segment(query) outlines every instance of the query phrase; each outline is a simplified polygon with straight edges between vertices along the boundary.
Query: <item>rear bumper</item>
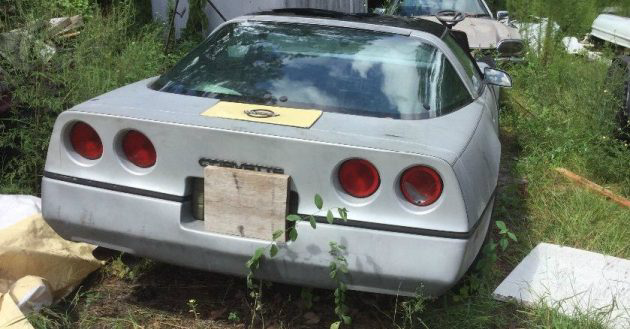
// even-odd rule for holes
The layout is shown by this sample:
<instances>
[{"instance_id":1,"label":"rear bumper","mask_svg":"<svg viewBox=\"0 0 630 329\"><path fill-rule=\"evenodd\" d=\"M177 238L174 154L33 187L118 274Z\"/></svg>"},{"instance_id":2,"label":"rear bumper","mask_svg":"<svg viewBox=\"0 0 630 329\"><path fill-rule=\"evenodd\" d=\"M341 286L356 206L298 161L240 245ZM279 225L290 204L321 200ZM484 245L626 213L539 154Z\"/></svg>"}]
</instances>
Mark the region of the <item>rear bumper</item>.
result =
<instances>
[{"instance_id":1,"label":"rear bumper","mask_svg":"<svg viewBox=\"0 0 630 329\"><path fill-rule=\"evenodd\" d=\"M204 232L203 222L192 219L189 200L167 200L158 196L149 196L86 185L45 177L42 183L42 206L44 217L57 233L69 240L86 242L170 263L211 271L242 276L246 274L245 263L257 248L267 246L264 241ZM278 255L272 259L265 259L256 277L272 281L326 288L334 287L328 275L328 268L331 258L328 252L330 240L346 246L349 271L349 289L390 294L412 295L419 284L423 284L425 293L439 296L456 283L466 271L478 253L487 231L494 199L492 199L474 231L456 238L441 237L332 224L320 223L314 231L307 223L298 223L299 238L280 247Z\"/></svg>"}]
</instances>

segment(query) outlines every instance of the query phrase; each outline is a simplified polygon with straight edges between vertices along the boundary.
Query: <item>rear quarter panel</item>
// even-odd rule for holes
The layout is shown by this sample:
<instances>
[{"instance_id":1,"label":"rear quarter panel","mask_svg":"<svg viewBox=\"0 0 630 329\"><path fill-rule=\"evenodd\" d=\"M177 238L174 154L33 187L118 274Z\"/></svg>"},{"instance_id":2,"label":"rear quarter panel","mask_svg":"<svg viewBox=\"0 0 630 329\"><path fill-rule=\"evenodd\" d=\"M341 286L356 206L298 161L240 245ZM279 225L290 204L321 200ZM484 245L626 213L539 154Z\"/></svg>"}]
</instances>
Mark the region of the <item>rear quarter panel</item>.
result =
<instances>
[{"instance_id":1,"label":"rear quarter panel","mask_svg":"<svg viewBox=\"0 0 630 329\"><path fill-rule=\"evenodd\" d=\"M468 144L453 166L458 179L465 202L469 221L469 226L473 227L482 214L486 206L495 192L497 186L501 153L501 144L499 138L497 101L489 86L486 86L480 100L485 104L480 121Z\"/></svg>"}]
</instances>

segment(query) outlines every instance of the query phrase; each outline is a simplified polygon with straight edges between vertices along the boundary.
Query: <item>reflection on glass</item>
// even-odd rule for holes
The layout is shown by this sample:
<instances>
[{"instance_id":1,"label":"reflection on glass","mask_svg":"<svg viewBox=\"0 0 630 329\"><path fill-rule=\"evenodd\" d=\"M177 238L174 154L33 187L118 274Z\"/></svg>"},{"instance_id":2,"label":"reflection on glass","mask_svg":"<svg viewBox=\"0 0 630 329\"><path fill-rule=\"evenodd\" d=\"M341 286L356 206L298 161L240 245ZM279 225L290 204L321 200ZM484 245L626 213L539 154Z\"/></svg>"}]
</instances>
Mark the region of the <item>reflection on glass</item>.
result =
<instances>
[{"instance_id":1,"label":"reflection on glass","mask_svg":"<svg viewBox=\"0 0 630 329\"><path fill-rule=\"evenodd\" d=\"M470 102L471 97L453 68L442 53L434 47L415 39L403 36L362 30L302 24L243 22L227 25L181 60L172 70L159 78L151 87L161 91L242 102L304 108L317 108L325 111L401 119L419 119L439 116L450 112Z\"/></svg>"},{"instance_id":2,"label":"reflection on glass","mask_svg":"<svg viewBox=\"0 0 630 329\"><path fill-rule=\"evenodd\" d=\"M455 40L451 35L445 35L442 39L452 51L464 68L473 85L476 91L480 88L481 84L481 76L477 64L473 62L474 60L470 53L466 52Z\"/></svg>"},{"instance_id":3,"label":"reflection on glass","mask_svg":"<svg viewBox=\"0 0 630 329\"><path fill-rule=\"evenodd\" d=\"M403 16L431 16L442 10L454 10L473 16L481 17L490 15L485 6L481 2L480 0L401 0L399 6L399 13Z\"/></svg>"}]
</instances>

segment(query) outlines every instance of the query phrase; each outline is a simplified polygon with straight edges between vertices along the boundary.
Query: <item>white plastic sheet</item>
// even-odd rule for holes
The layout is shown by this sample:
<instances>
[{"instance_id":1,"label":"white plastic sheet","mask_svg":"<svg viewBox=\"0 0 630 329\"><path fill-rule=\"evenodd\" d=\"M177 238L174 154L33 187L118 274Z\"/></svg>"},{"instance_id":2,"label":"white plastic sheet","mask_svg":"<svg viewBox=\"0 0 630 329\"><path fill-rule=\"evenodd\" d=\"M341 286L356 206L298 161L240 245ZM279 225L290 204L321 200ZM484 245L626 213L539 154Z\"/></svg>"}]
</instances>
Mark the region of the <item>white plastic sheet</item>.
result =
<instances>
[{"instance_id":1,"label":"white plastic sheet","mask_svg":"<svg viewBox=\"0 0 630 329\"><path fill-rule=\"evenodd\" d=\"M8 227L27 217L37 214L41 212L41 202L39 198L27 195L0 195L0 229Z\"/></svg>"},{"instance_id":2,"label":"white plastic sheet","mask_svg":"<svg viewBox=\"0 0 630 329\"><path fill-rule=\"evenodd\" d=\"M593 252L540 242L494 291L495 298L502 300L514 299L525 304L536 305L541 301L567 315L589 314L598 313L607 314L608 327L616 329L625 329L630 328L630 260L618 258Z\"/></svg>"}]
</instances>

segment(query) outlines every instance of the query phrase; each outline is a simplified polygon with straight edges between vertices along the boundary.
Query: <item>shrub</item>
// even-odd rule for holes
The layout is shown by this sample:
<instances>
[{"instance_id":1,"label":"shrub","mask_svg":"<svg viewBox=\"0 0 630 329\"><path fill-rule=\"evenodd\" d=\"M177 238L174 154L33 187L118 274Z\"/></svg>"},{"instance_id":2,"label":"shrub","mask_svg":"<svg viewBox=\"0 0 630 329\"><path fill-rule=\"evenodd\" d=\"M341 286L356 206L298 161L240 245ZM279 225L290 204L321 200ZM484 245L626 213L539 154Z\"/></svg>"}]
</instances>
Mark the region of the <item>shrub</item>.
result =
<instances>
[{"instance_id":1,"label":"shrub","mask_svg":"<svg viewBox=\"0 0 630 329\"><path fill-rule=\"evenodd\" d=\"M20 58L18 62L0 57L4 79L12 93L12 109L0 118L0 193L38 193L48 143L55 118L60 112L100 94L129 83L159 74L172 63L177 56L163 54L163 27L153 23L141 25L136 20L137 10L132 1L115 1L104 14L90 1L82 0L43 2L36 1L26 11L26 0L17 1L18 6L15 10L21 13L7 21L6 30L35 25L28 17L50 17L75 13L77 9L86 10L85 24L79 35L68 40L52 39L40 30L29 28L35 40L56 46L56 53L48 61L33 55L37 51L31 51L29 56Z\"/></svg>"}]
</instances>

